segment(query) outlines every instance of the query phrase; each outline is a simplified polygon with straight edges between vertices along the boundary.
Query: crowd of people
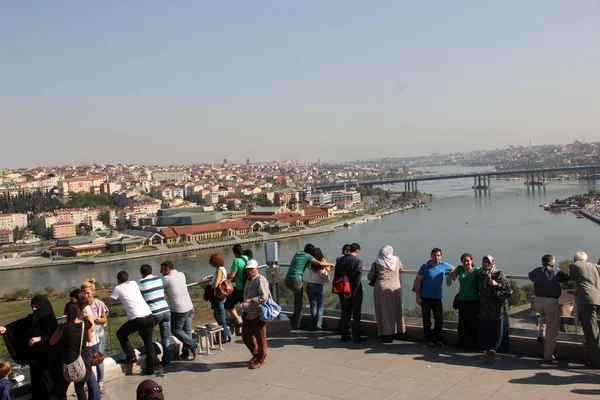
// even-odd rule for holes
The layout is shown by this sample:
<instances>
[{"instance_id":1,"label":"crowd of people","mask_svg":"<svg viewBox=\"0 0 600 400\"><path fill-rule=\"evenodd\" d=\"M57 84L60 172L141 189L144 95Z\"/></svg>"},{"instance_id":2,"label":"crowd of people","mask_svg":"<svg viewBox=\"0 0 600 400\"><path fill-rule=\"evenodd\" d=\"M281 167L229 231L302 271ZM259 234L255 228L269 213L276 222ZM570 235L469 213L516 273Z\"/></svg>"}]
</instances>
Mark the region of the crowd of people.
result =
<instances>
[{"instance_id":1,"label":"crowd of people","mask_svg":"<svg viewBox=\"0 0 600 400\"><path fill-rule=\"evenodd\" d=\"M139 282L131 280L127 270L118 272L116 285L104 302L95 298L95 279L88 280L70 294L70 300L64 307L66 322L59 325L48 296L38 295L31 300L31 314L0 329L12 358L16 363L30 366L33 399L65 399L69 383L62 373L63 367L82 357L86 375L74 383L77 399L100 399L104 389L103 355L105 346L104 328L108 320L109 304L120 301L128 319L116 333L124 355L118 362L122 364L137 363L137 355L128 337L136 331L144 343L147 358L142 374L154 375L157 358L153 336L154 326L159 325L161 364L167 368L172 360L169 349L171 333L182 343L181 359L190 361L195 359L199 344L192 336L192 321L195 313L184 273L177 271L171 261L164 261L160 267L161 277L154 275L150 264L141 265ZM322 330L325 293L328 284L342 283L338 292L341 310L337 329L342 341L364 342L361 330L361 314L363 298L363 271L372 287L378 337L385 343L401 339L406 330L400 276L405 269L391 246L383 246L369 269L363 266L360 243L345 244L335 263L327 261L321 249L309 244L293 255L284 283L294 296L291 328ZM441 248L433 248L429 258L419 269L412 288L422 312L423 335L427 346L444 348L442 295L444 281L448 286L458 279L460 286L453 305L458 311L458 349L481 349L488 355L509 350L509 313L508 300L512 294L510 283L491 255L482 256L481 266L476 266L472 255L464 252L457 267L443 260ZM241 328L243 341L252 355L247 367L254 370L265 365L268 351L267 324L260 307L271 298L267 279L259 274L258 265L251 251L236 244L233 248L235 258L229 272L225 269L223 257L215 253L207 260L216 272L202 279L211 281L206 290L216 322L223 328L220 339L223 344L232 340L225 312L230 313L234 325ZM556 266L554 256L547 254L542 257L540 266L528 273L535 292L533 307L541 316L539 341L544 343L543 360L553 362L559 326L561 283L572 280L576 283L577 313L583 328L592 368L600 368L600 352L598 320L600 309L600 266L589 262L586 253L577 252L567 274ZM162 398L162 388L152 380L138 391L138 396ZM0 399L10 398L5 388L11 365L2 361L0 366ZM304 290L309 298L311 322L309 327L302 326ZM305 285L304 275L308 268L309 274Z\"/></svg>"}]
</instances>

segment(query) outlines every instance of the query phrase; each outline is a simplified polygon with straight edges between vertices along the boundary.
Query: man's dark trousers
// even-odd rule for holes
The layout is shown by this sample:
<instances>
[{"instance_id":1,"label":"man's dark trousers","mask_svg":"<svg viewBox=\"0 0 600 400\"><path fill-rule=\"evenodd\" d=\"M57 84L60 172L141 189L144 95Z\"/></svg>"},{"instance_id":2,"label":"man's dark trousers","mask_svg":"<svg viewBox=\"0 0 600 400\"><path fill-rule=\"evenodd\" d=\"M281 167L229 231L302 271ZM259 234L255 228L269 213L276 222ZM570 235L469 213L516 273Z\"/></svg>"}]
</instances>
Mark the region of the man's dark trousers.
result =
<instances>
[{"instance_id":1,"label":"man's dark trousers","mask_svg":"<svg viewBox=\"0 0 600 400\"><path fill-rule=\"evenodd\" d=\"M341 330L341 335L343 340L349 339L348 335L348 331L343 328L349 326L350 320L352 317L352 335L354 340L357 341L361 340L361 311L363 299L363 289L362 284L359 284L350 299L343 298L341 316L339 325Z\"/></svg>"},{"instance_id":2,"label":"man's dark trousers","mask_svg":"<svg viewBox=\"0 0 600 400\"><path fill-rule=\"evenodd\" d=\"M442 299L425 298L421 298L422 318L425 341L429 343L437 343L438 341L442 342L442 336L443 316ZM431 312L433 312L435 323L433 334L431 330Z\"/></svg>"}]
</instances>

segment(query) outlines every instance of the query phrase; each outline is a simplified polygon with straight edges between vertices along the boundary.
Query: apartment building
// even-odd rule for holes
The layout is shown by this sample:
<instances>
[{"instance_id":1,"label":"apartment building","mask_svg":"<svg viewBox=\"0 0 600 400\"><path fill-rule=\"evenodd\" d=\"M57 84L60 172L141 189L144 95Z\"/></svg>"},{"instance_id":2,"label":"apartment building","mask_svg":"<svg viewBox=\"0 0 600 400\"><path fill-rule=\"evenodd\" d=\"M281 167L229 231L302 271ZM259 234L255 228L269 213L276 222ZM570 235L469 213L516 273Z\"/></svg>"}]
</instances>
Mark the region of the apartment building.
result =
<instances>
[{"instance_id":1,"label":"apartment building","mask_svg":"<svg viewBox=\"0 0 600 400\"><path fill-rule=\"evenodd\" d=\"M52 226L52 235L54 239L68 238L71 237L76 236L76 228L74 224L66 223L57 223Z\"/></svg>"},{"instance_id":2,"label":"apartment building","mask_svg":"<svg viewBox=\"0 0 600 400\"><path fill-rule=\"evenodd\" d=\"M12 230L16 227L22 228L27 226L27 214L0 214L0 229L7 230Z\"/></svg>"}]
</instances>

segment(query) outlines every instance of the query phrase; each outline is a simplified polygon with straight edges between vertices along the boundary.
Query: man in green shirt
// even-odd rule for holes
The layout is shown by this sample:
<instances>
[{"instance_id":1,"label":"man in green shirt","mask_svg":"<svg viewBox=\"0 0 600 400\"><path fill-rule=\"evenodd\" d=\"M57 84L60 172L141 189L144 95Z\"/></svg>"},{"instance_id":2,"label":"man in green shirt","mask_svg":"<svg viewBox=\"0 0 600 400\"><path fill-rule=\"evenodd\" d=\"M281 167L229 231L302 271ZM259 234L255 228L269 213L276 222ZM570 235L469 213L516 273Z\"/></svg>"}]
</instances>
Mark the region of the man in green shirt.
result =
<instances>
[{"instance_id":1,"label":"man in green shirt","mask_svg":"<svg viewBox=\"0 0 600 400\"><path fill-rule=\"evenodd\" d=\"M243 254L243 249L241 244L235 244L232 249L235 257L228 275L227 278L232 280L234 290L225 300L224 308L227 310L234 319L238 325L242 325L242 321L235 308L236 305L244 301L244 288L246 280L246 276L245 267L248 261L248 257Z\"/></svg>"},{"instance_id":2,"label":"man in green shirt","mask_svg":"<svg viewBox=\"0 0 600 400\"><path fill-rule=\"evenodd\" d=\"M296 329L300 329L302 317L302 309L304 288L303 285L303 274L307 267L312 264L318 265L324 267L333 267L334 264L317 260L313 257L314 247L312 244L306 244L304 250L305 251L298 251L291 260L285 280L286 287L292 291L294 295L294 311L291 323L292 327Z\"/></svg>"}]
</instances>

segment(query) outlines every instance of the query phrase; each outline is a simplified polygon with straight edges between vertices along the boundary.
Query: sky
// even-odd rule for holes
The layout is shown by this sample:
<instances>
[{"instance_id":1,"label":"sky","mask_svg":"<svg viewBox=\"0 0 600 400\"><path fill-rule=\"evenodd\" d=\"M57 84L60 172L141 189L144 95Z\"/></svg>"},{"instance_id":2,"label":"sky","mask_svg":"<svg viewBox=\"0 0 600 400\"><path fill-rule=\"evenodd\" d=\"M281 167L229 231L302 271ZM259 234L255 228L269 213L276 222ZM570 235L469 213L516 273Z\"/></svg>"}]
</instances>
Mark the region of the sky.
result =
<instances>
[{"instance_id":1,"label":"sky","mask_svg":"<svg viewBox=\"0 0 600 400\"><path fill-rule=\"evenodd\" d=\"M507 147L511 145L566 143L576 140L600 141L600 0L406 1L222 1L34 1L0 0L0 167L103 163L179 164L230 162L269 160L340 161L380 157L401 157Z\"/></svg>"}]
</instances>

